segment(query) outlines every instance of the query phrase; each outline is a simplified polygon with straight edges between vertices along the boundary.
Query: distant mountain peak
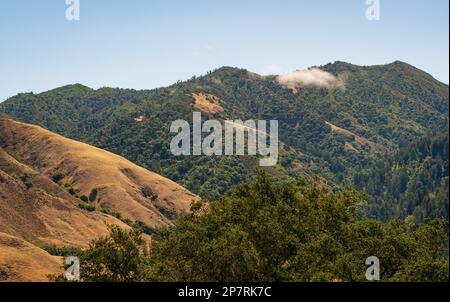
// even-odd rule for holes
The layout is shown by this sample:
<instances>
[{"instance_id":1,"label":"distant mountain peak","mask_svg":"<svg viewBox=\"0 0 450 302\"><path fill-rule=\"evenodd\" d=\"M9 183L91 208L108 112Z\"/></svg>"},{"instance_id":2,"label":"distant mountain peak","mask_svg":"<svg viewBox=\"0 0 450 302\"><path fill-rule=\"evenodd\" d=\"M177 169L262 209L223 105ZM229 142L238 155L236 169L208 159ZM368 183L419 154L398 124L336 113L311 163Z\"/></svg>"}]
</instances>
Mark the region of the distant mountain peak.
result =
<instances>
[{"instance_id":1,"label":"distant mountain peak","mask_svg":"<svg viewBox=\"0 0 450 302\"><path fill-rule=\"evenodd\" d=\"M224 76L222 75L231 74L238 74L249 73L248 70L236 67L227 66L223 66L210 72L209 75Z\"/></svg>"},{"instance_id":2,"label":"distant mountain peak","mask_svg":"<svg viewBox=\"0 0 450 302\"><path fill-rule=\"evenodd\" d=\"M94 89L79 83L74 83L76 84L71 84L65 85L55 89L49 91L58 92L64 92L77 91L81 91L86 92L93 91Z\"/></svg>"}]
</instances>

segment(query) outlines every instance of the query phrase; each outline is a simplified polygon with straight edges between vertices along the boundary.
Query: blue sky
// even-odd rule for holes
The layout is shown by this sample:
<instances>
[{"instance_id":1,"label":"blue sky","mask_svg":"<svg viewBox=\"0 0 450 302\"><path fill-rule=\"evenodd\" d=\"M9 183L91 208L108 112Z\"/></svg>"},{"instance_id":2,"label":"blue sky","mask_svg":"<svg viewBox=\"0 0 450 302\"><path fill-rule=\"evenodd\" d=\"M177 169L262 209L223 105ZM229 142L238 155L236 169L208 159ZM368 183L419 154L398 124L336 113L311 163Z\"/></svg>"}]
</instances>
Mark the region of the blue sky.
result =
<instances>
[{"instance_id":1,"label":"blue sky","mask_svg":"<svg viewBox=\"0 0 450 302\"><path fill-rule=\"evenodd\" d=\"M0 101L20 92L40 92L68 84L79 83L95 88L106 86L139 89L165 86L222 66L235 66L261 73L277 73L340 60L362 65L384 64L397 60L402 60L426 71L445 83L449 83L449 31L448 0L380 0L380 20L370 22L365 18L366 0L316 0L312 1L276 0L207 0L81 0L81 20L69 22L65 18L66 0L0 0Z\"/></svg>"}]
</instances>

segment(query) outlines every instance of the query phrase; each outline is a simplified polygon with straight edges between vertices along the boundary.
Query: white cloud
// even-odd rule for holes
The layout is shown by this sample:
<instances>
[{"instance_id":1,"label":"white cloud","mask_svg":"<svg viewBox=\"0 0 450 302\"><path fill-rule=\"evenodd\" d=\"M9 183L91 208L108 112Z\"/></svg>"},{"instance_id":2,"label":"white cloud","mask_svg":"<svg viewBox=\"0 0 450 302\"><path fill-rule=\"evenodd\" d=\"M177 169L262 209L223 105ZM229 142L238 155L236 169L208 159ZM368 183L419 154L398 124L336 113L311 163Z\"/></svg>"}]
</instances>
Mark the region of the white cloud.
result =
<instances>
[{"instance_id":1,"label":"white cloud","mask_svg":"<svg viewBox=\"0 0 450 302\"><path fill-rule=\"evenodd\" d=\"M295 88L301 86L313 86L326 88L339 87L343 87L343 81L330 73L317 68L309 68L311 69L298 70L280 75L277 77L277 81L282 85L291 88Z\"/></svg>"}]
</instances>

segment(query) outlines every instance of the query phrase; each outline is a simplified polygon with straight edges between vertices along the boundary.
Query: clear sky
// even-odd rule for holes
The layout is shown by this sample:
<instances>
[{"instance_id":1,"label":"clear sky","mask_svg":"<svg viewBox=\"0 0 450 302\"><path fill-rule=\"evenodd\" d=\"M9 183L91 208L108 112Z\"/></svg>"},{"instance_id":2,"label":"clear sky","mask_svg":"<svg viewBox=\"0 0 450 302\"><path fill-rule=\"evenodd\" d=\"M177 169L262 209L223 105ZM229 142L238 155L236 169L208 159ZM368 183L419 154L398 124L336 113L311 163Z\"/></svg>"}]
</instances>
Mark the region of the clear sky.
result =
<instances>
[{"instance_id":1,"label":"clear sky","mask_svg":"<svg viewBox=\"0 0 450 302\"><path fill-rule=\"evenodd\" d=\"M66 5L65 0L0 0L0 101L20 92L40 92L68 84L79 83L95 88L105 86L142 89L168 85L225 65L244 68L261 73L278 73L339 60L361 65L381 64L402 60L428 72L441 81L449 83L449 29L448 0L380 0L380 21L366 20L366 0L296 0L189 0L81 0L80 21L67 21L65 17Z\"/></svg>"}]
</instances>

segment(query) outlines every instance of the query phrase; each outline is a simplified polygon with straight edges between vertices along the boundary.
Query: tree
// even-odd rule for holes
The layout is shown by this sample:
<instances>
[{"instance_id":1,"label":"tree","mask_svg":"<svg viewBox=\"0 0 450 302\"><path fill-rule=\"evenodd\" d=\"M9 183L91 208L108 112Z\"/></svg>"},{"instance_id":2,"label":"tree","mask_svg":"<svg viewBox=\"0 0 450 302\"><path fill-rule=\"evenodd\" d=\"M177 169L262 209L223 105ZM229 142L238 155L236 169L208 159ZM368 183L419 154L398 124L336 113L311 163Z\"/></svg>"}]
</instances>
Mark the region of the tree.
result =
<instances>
[{"instance_id":1,"label":"tree","mask_svg":"<svg viewBox=\"0 0 450 302\"><path fill-rule=\"evenodd\" d=\"M87 282L125 282L142 281L144 268L145 256L145 241L141 238L141 233L135 230L126 230L114 225L109 225L108 227L110 234L106 237L96 240L90 244L89 248L83 252L80 258L81 268L80 266L81 280Z\"/></svg>"},{"instance_id":2,"label":"tree","mask_svg":"<svg viewBox=\"0 0 450 302\"><path fill-rule=\"evenodd\" d=\"M61 172L58 171L52 174L52 179L55 183L59 183L59 181L60 181L66 176Z\"/></svg>"},{"instance_id":3,"label":"tree","mask_svg":"<svg viewBox=\"0 0 450 302\"><path fill-rule=\"evenodd\" d=\"M416 228L413 223L394 220L387 224L372 220L358 220L356 216L357 208L364 199L363 195L349 188L334 193L320 183L294 185L278 183L261 172L254 183L241 185L232 190L223 198L209 205L207 210L203 207L194 207L194 213L179 220L175 228L167 230L154 237L148 279L155 281L365 281L365 260L372 255L380 258L382 281L442 281L448 272L448 221L441 220Z\"/></svg>"},{"instance_id":4,"label":"tree","mask_svg":"<svg viewBox=\"0 0 450 302\"><path fill-rule=\"evenodd\" d=\"M448 281L448 220L436 220L417 227L412 219L391 221L387 224L374 220L358 220L357 215L365 196L348 187L334 192L319 181L311 183L301 179L297 184L277 181L260 172L254 182L240 185L230 191L222 198L209 204L197 203L192 206L191 213L180 218L174 227L159 230L153 234L151 252L147 254L139 230L126 231L110 225L110 236L95 241L80 255L82 281L182 281L186 282L207 281L365 281L366 259L372 256L380 258L381 281Z\"/></svg>"}]
</instances>

